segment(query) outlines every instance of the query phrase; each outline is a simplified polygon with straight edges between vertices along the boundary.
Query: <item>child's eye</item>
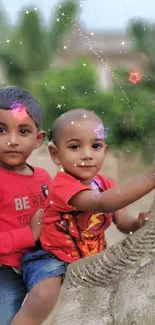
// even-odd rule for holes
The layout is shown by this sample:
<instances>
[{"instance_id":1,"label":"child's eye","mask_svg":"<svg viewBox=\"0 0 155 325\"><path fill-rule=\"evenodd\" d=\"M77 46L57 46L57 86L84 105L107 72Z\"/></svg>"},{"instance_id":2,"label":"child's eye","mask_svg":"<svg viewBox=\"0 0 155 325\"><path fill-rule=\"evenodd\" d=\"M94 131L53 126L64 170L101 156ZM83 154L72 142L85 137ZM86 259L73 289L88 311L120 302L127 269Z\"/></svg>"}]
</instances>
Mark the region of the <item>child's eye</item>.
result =
<instances>
[{"instance_id":1,"label":"child's eye","mask_svg":"<svg viewBox=\"0 0 155 325\"><path fill-rule=\"evenodd\" d=\"M20 132L23 136L24 135L30 133L30 131L25 129L21 129Z\"/></svg>"},{"instance_id":2,"label":"child's eye","mask_svg":"<svg viewBox=\"0 0 155 325\"><path fill-rule=\"evenodd\" d=\"M4 128L0 127L0 133L4 133L5 132Z\"/></svg>"},{"instance_id":3,"label":"child's eye","mask_svg":"<svg viewBox=\"0 0 155 325\"><path fill-rule=\"evenodd\" d=\"M70 148L74 150L78 149L79 147L79 145L71 145Z\"/></svg>"},{"instance_id":4,"label":"child's eye","mask_svg":"<svg viewBox=\"0 0 155 325\"><path fill-rule=\"evenodd\" d=\"M95 143L95 145L94 143L92 147L96 149L98 149L102 147L102 145L98 143Z\"/></svg>"}]
</instances>

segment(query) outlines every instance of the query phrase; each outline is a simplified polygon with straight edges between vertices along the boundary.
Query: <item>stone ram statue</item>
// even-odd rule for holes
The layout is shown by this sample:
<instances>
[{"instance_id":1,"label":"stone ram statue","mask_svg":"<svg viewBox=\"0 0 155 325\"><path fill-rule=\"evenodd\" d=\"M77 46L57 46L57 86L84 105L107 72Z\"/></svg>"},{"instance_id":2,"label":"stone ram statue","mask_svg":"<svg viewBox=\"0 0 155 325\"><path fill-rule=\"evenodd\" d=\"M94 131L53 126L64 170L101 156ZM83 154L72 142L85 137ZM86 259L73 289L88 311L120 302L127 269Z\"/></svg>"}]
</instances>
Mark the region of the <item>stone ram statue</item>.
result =
<instances>
[{"instance_id":1,"label":"stone ram statue","mask_svg":"<svg viewBox=\"0 0 155 325\"><path fill-rule=\"evenodd\" d=\"M111 247L105 251L90 257L82 259L69 265L61 290L59 300L53 312L44 323L44 325L155 325L155 200L150 213L150 219L143 227L133 234L128 235L124 240Z\"/></svg>"}]
</instances>

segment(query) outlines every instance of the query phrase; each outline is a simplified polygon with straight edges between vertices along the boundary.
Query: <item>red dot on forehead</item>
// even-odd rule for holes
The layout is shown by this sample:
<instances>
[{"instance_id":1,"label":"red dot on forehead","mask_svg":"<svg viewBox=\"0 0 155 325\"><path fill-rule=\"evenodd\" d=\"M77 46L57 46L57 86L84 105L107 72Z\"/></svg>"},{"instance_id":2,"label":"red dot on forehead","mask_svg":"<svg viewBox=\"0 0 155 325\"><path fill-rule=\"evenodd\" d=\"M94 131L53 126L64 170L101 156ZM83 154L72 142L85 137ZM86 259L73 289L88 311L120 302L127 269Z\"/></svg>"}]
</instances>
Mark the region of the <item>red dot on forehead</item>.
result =
<instances>
[{"instance_id":1,"label":"red dot on forehead","mask_svg":"<svg viewBox=\"0 0 155 325\"><path fill-rule=\"evenodd\" d=\"M12 110L14 117L15 117L21 121L28 116L28 115L25 108L23 107L18 106L12 109Z\"/></svg>"}]
</instances>

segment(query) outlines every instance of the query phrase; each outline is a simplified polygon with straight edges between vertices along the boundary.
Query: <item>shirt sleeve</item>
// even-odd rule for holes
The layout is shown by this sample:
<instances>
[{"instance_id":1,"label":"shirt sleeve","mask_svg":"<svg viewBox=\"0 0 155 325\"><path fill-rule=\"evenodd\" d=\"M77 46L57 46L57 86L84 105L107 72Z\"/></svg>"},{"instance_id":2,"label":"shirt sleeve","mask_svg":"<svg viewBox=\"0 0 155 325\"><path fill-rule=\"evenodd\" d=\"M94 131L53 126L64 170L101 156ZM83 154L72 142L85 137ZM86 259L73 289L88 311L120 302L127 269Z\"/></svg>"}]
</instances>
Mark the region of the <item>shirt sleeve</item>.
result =
<instances>
[{"instance_id":1,"label":"shirt sleeve","mask_svg":"<svg viewBox=\"0 0 155 325\"><path fill-rule=\"evenodd\" d=\"M17 229L7 232L0 232L0 254L3 255L4 255L20 251L22 249L23 249L36 246L35 245L35 242L33 234L30 227L29 226L25 226L27 227Z\"/></svg>"},{"instance_id":2,"label":"shirt sleeve","mask_svg":"<svg viewBox=\"0 0 155 325\"><path fill-rule=\"evenodd\" d=\"M4 194L2 189L0 189L0 203L3 202L4 198Z\"/></svg>"},{"instance_id":3,"label":"shirt sleeve","mask_svg":"<svg viewBox=\"0 0 155 325\"><path fill-rule=\"evenodd\" d=\"M57 176L55 178L51 183L51 187L48 198L48 203L51 207L52 204L52 210L64 212L68 212L72 211L76 208L69 204L70 199L76 194L84 190L91 190L90 188L82 184L82 183L71 176L70 175L63 172L58 172Z\"/></svg>"}]
</instances>

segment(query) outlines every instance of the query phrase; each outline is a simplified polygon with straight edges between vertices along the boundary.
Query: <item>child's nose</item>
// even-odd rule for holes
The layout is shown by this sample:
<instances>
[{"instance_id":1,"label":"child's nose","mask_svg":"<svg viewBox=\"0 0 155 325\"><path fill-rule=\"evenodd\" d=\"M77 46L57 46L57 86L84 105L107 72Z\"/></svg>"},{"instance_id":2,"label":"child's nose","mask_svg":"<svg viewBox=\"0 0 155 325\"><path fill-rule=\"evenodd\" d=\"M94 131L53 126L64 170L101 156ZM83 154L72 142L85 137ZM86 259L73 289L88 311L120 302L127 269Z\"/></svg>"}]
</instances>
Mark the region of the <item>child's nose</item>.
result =
<instances>
[{"instance_id":1,"label":"child's nose","mask_svg":"<svg viewBox=\"0 0 155 325\"><path fill-rule=\"evenodd\" d=\"M10 134L8 138L8 142L10 143L10 146L15 146L19 144L18 137L16 134L12 133L13 134Z\"/></svg>"},{"instance_id":2,"label":"child's nose","mask_svg":"<svg viewBox=\"0 0 155 325\"><path fill-rule=\"evenodd\" d=\"M81 158L82 160L85 159L93 159L92 152L91 148L90 148L86 147L88 148L84 148L82 152Z\"/></svg>"}]
</instances>

